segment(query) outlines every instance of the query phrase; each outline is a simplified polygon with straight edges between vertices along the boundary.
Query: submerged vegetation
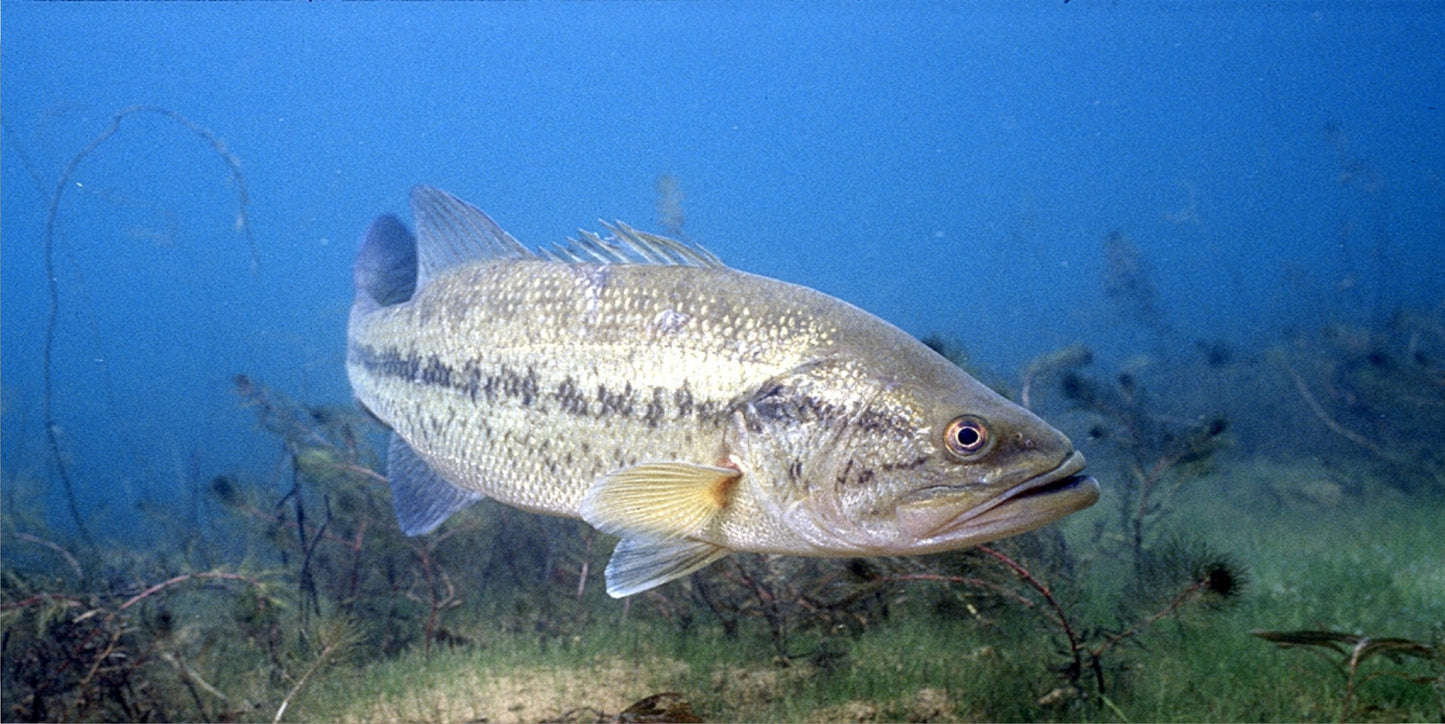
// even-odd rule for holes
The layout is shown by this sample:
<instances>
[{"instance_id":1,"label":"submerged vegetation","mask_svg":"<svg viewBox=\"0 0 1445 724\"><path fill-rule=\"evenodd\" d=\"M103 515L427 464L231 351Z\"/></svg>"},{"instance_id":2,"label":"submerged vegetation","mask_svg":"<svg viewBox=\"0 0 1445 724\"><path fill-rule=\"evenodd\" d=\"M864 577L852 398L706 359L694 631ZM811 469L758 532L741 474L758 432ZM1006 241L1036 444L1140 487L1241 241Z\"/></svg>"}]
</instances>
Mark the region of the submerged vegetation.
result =
<instances>
[{"instance_id":1,"label":"submerged vegetation","mask_svg":"<svg viewBox=\"0 0 1445 724\"><path fill-rule=\"evenodd\" d=\"M237 398L277 440L281 465L272 481L222 473L203 483L212 513L201 541L214 565L189 552L91 554L42 525L36 511L8 505L5 514L3 714L8 719L685 721L690 719L924 720L989 719L1427 719L1442 714L1440 630L1445 596L1433 527L1445 509L1428 491L1440 478L1401 483L1386 474L1400 464L1362 450L1334 466L1354 476L1334 494L1318 492L1315 472L1288 472L1287 461L1242 456L1221 413L1172 416L1158 411L1165 379L1091 375L1092 357L1076 348L1034 363L1024 371L1033 402L1082 427L1097 473L1114 481L1101 505L1070 523L965 551L919 558L835 560L739 555L681 581L617 602L598 585L609 542L585 525L484 503L428 537L406 538L395 525L378 458L380 429L353 407L308 406L243 375L234 379ZM1339 654L1338 667L1269 646L1266 642ZM7 479L7 499L24 502L29 479Z\"/></svg>"},{"instance_id":2,"label":"submerged vegetation","mask_svg":"<svg viewBox=\"0 0 1445 724\"><path fill-rule=\"evenodd\" d=\"M1413 683L1431 685L1445 697L1445 621L1435 626L1430 643L1403 638L1375 638L1342 632L1321 630L1277 631L1255 630L1251 634L1282 647L1309 647L1338 654L1341 658L1337 665L1346 673L1346 681L1341 699L1339 721L1349 721L1356 712L1353 708L1359 684L1383 676L1394 676ZM1362 674L1367 661L1378 656L1383 656L1398 664L1404 660L1413 658L1433 664L1433 673L1422 676L1411 676L1396 670L1379 671Z\"/></svg>"},{"instance_id":3,"label":"submerged vegetation","mask_svg":"<svg viewBox=\"0 0 1445 724\"><path fill-rule=\"evenodd\" d=\"M617 602L600 585L612 541L579 521L541 517L484 501L422 538L400 534L379 455L384 430L355 407L306 404L243 374L232 379L237 401L275 441L271 476L222 471L192 480L199 506L159 512L188 523L172 549L136 550L77 526L54 525L67 511L46 511L35 461L7 460L0 528L5 553L0 578L0 716L7 720L373 721L1026 720L1417 720L1445 718L1445 577L1437 534L1445 509L1445 460L1437 440L1445 425L1445 309L1400 312L1385 323L1301 331L1255 355L1211 339L1166 359L1133 359L1110 370L1082 343L1041 356L1023 367L1016 389L1005 376L969 368L993 387L1057 422L1085 450L1106 494L1098 505L1055 526L974 549L917 558L814 559L738 554L689 577ZM1105 243L1105 290L1123 320L1143 326L1162 349L1175 343L1140 248L1117 231ZM664 226L682 232L681 185L667 175L657 181ZM934 336L925 341L959 365L968 363L960 345ZM62 456L52 447L57 474L71 487ZM176 117L227 156L214 137Z\"/></svg>"},{"instance_id":4,"label":"submerged vegetation","mask_svg":"<svg viewBox=\"0 0 1445 724\"><path fill-rule=\"evenodd\" d=\"M313 464L286 468L300 486L262 502L253 483L221 475L209 487L248 546L235 568L168 572L137 556L104 561L106 589L83 577L7 515L3 598L5 719L382 720L610 720L650 695L671 692L700 718L730 720L1201 719L1422 719L1438 717L1440 662L1421 655L1445 585L1431 547L1442 506L1412 505L1410 497L1352 498L1362 509L1312 504L1310 527L1268 513L1269 492L1239 488L1216 499L1199 489L1248 479L1249 464L1200 478L1179 493L1172 510L1198 539L1218 540L1242 526L1224 561L1170 536L1157 543L1159 557L1175 561L1177 584L1137 589L1125 552L1131 541L1107 509L1080 524L1000 542L988 548L929 558L839 561L741 556L684 581L618 603L596 585L607 547L582 525L485 504L428 539L405 539L364 496L386 497L332 444L305 451ZM1346 679L1334 665L1264 645L1258 628L1355 649ZM1360 650L1361 636L1338 628L1402 636ZM322 430L287 417L284 427L307 437ZM1247 587L1228 558L1252 562ZM251 383L273 403L267 415L284 408L277 394ZM329 419L327 434L365 421Z\"/></svg>"}]
</instances>

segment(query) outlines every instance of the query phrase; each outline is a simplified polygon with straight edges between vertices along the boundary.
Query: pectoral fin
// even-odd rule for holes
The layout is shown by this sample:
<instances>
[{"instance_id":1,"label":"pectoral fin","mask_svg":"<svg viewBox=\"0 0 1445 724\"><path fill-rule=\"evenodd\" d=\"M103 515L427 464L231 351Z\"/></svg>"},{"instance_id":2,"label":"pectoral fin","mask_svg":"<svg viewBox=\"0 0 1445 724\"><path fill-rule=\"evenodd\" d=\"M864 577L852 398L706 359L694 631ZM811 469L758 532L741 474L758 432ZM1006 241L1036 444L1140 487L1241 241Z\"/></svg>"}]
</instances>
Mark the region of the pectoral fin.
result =
<instances>
[{"instance_id":1,"label":"pectoral fin","mask_svg":"<svg viewBox=\"0 0 1445 724\"><path fill-rule=\"evenodd\" d=\"M698 570L728 555L731 551L723 547L699 541L685 540L660 540L640 538L624 538L615 548L605 572L608 594L615 598L620 598L644 591Z\"/></svg>"},{"instance_id":2,"label":"pectoral fin","mask_svg":"<svg viewBox=\"0 0 1445 724\"><path fill-rule=\"evenodd\" d=\"M697 535L711 519L727 507L742 473L735 469L676 462L642 464L616 471L602 478L593 485L581 503L579 513L585 521L604 532L626 538L635 537L667 541Z\"/></svg>"}]
</instances>

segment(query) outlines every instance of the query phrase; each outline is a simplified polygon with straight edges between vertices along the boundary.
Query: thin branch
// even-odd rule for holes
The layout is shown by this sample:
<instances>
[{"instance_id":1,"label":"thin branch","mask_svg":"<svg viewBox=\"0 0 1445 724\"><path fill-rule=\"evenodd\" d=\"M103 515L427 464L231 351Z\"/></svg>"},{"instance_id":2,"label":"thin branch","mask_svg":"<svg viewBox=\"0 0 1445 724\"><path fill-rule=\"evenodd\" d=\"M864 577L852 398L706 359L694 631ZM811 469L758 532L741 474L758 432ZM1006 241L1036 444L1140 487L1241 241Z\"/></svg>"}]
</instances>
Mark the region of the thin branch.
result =
<instances>
[{"instance_id":1,"label":"thin branch","mask_svg":"<svg viewBox=\"0 0 1445 724\"><path fill-rule=\"evenodd\" d=\"M70 566L79 580L84 581L83 571L77 559L61 546L51 541L29 534L21 532L15 532L11 534L19 540L43 546L55 552L62 557Z\"/></svg>"},{"instance_id":2,"label":"thin branch","mask_svg":"<svg viewBox=\"0 0 1445 724\"><path fill-rule=\"evenodd\" d=\"M903 574L886 577L882 580L889 582L927 581L947 583L954 583L989 589L996 593L1010 598L1029 609L1038 609L1038 603L1014 591L1003 585L978 578L972 577L925 573Z\"/></svg>"},{"instance_id":3,"label":"thin branch","mask_svg":"<svg viewBox=\"0 0 1445 724\"><path fill-rule=\"evenodd\" d=\"M1027 569L1008 556L987 546L977 546L977 550L1005 564L1041 595L1054 611L1061 627L1070 644L1071 650L1078 665L1082 663L1079 657L1079 651L1082 647L1080 640L1074 631L1065 612L1047 585L1038 579Z\"/></svg>"},{"instance_id":4,"label":"thin branch","mask_svg":"<svg viewBox=\"0 0 1445 724\"><path fill-rule=\"evenodd\" d=\"M44 266L49 298L49 303L42 359L43 377L43 414L46 437L65 492L68 509L82 539L93 553L99 550L80 513L71 476L60 447L59 428L54 417L52 401L53 393L52 357L59 310L59 286L54 263L54 230L61 200L75 170L81 162L118 131L122 120L128 116L140 113L157 114L173 120L207 141L229 167L237 190L238 208L235 227L246 236L250 251L253 272L259 268L259 251L246 214L249 197L238 160L218 137L205 128L166 108L148 105L136 105L118 111L112 118L110 126L73 157L62 172L49 202L44 233Z\"/></svg>"},{"instance_id":5,"label":"thin branch","mask_svg":"<svg viewBox=\"0 0 1445 724\"><path fill-rule=\"evenodd\" d=\"M213 579L241 581L261 589L262 585L259 580L239 574L221 571L210 571L179 575L151 586L124 602L113 612L107 616L107 620L112 620L122 612L139 602L168 588L188 581Z\"/></svg>"},{"instance_id":6,"label":"thin branch","mask_svg":"<svg viewBox=\"0 0 1445 724\"><path fill-rule=\"evenodd\" d=\"M49 602L62 603L70 607L82 606L85 602L81 597L64 594L41 593L16 601L0 604L0 610L8 610L40 605Z\"/></svg>"},{"instance_id":7,"label":"thin branch","mask_svg":"<svg viewBox=\"0 0 1445 724\"><path fill-rule=\"evenodd\" d=\"M1279 363L1291 377L1300 395L1316 416L1332 431L1384 458L1391 459L1390 455L1383 449L1363 436L1341 425L1330 417L1312 393L1301 375L1297 372L1282 358Z\"/></svg>"},{"instance_id":8,"label":"thin branch","mask_svg":"<svg viewBox=\"0 0 1445 724\"><path fill-rule=\"evenodd\" d=\"M304 688L310 677L324 666L331 655L339 647L335 644L329 643L324 646L315 659L282 700L272 720L272 724L277 724L283 717L292 699Z\"/></svg>"}]
</instances>

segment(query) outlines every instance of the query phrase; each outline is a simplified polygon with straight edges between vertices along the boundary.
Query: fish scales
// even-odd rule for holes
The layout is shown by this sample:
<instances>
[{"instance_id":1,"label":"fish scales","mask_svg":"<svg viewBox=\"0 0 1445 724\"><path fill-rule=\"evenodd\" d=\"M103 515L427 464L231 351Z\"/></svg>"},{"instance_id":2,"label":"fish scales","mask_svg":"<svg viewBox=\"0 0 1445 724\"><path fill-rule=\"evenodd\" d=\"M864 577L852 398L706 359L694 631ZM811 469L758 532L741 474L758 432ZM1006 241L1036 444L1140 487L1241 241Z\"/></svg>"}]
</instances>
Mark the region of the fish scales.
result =
<instances>
[{"instance_id":1,"label":"fish scales","mask_svg":"<svg viewBox=\"0 0 1445 724\"><path fill-rule=\"evenodd\" d=\"M354 335L349 364L359 400L404 437L447 477L486 479L486 495L529 510L575 513L590 484L607 471L646 460L718 460L723 457L718 432L728 424L737 399L766 380L821 353L839 338L837 302L805 289L731 270L639 265L589 269L544 261L502 261L468 267L437 279L410 304L383 309Z\"/></svg>"},{"instance_id":2,"label":"fish scales","mask_svg":"<svg viewBox=\"0 0 1445 724\"><path fill-rule=\"evenodd\" d=\"M1066 436L982 385L901 330L853 306L815 290L727 268L704 250L616 224L608 238L584 233L569 246L531 253L475 207L437 189L417 186L412 195L418 230L416 238L395 217L380 217L364 237L355 268L357 291L349 328L347 366L356 399L393 431L387 467L399 518L408 534L423 534L481 496L534 512L578 517L621 539L606 570L609 593L626 596L684 575L735 551L831 556L916 554L958 548L1034 528L1095 502L1099 489Z\"/></svg>"}]
</instances>

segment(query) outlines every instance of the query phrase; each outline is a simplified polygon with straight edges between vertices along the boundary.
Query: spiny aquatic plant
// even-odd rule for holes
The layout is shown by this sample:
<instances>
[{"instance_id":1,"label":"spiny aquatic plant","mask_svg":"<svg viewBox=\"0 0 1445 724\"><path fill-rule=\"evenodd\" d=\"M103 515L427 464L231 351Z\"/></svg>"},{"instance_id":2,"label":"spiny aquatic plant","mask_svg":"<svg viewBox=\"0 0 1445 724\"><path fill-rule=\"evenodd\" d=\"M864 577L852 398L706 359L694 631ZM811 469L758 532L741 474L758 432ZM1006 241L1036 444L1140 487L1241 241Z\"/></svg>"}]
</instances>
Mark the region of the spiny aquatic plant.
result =
<instances>
[{"instance_id":1,"label":"spiny aquatic plant","mask_svg":"<svg viewBox=\"0 0 1445 724\"><path fill-rule=\"evenodd\" d=\"M974 566L968 574L924 572L897 574L890 579L901 582L932 582L957 585L987 592L1004 608L1029 613L1062 640L1059 647L1065 663L1058 667L1065 684L1041 699L1040 704L1057 704L1077 699L1112 707L1108 696L1118 684L1107 681L1107 671L1121 672L1115 653L1157 622L1178 615L1190 607L1218 605L1236 597L1244 586L1244 572L1229 558L1195 546L1192 559L1178 562L1176 570L1189 572L1172 588L1173 594L1156 609L1112 628L1083 620L1075 609L1077 591L1062 595L1043 575L1036 574L1030 565L1053 569L1054 576L1063 576L1056 563L1060 550L1056 549L1040 557L1039 539L1031 543L1013 540L973 548L966 554L980 561L995 564L1012 576L1002 577L982 566ZM999 550L1005 546L1016 548L1014 556ZM979 609L970 602L969 611L976 615ZM1020 538L1048 538L1034 534ZM1032 555L1023 553L1033 547Z\"/></svg>"},{"instance_id":2,"label":"spiny aquatic plant","mask_svg":"<svg viewBox=\"0 0 1445 724\"><path fill-rule=\"evenodd\" d=\"M131 720L186 718L210 720L218 716L244 715L244 710L226 709L239 703L221 693L207 680L214 677L200 663L223 630L213 630L197 635L187 631L184 623L194 605L170 600L176 590L192 589L191 596L211 597L221 592L214 584L247 587L270 600L272 588L264 579L236 571L214 570L179 574L136 590L131 585L100 593L50 589L31 577L6 570L0 616L5 642L5 718L25 720ZM176 697L177 690L187 691L195 709L187 711Z\"/></svg>"},{"instance_id":3,"label":"spiny aquatic plant","mask_svg":"<svg viewBox=\"0 0 1445 724\"><path fill-rule=\"evenodd\" d=\"M1081 369L1092 361L1092 356L1069 348L1069 354L1045 355L1044 359L1064 358L1069 364L1056 364L1059 391L1068 403L1091 414L1094 420L1087 434L1092 440L1113 445L1122 454L1123 468L1115 488L1120 528L1126 532L1125 540L1137 583L1142 586L1153 562L1150 548L1169 513L1170 501L1182 486L1210 471L1211 458L1224 447L1230 422L1222 413L1193 420L1181 420L1157 412L1148 387L1136 372L1122 372L1106 383Z\"/></svg>"}]
</instances>

